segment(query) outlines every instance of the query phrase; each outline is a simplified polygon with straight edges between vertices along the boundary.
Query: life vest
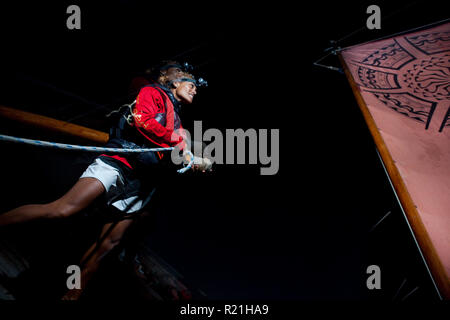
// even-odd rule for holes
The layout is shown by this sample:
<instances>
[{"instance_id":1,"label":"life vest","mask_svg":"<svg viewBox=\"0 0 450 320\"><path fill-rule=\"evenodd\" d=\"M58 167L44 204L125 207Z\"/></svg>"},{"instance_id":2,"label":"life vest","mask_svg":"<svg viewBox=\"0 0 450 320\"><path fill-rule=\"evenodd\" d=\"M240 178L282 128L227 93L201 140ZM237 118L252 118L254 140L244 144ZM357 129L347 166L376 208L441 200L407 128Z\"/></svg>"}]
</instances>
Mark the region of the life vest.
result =
<instances>
[{"instance_id":1,"label":"life vest","mask_svg":"<svg viewBox=\"0 0 450 320\"><path fill-rule=\"evenodd\" d=\"M119 148L146 148L161 147L161 145L154 141L137 129L134 122L135 112L134 106L125 105L110 116L110 131L109 129L110 138L107 146ZM180 108L179 103L175 99L169 89L163 87L158 84L151 84L143 87L154 87L160 94L164 103L164 108L163 112L157 114L154 119L168 130L175 130L182 129L180 118L178 114ZM164 153L158 152L147 152L135 154L126 157L131 158L131 162L142 164L145 165L153 165L159 162L163 157Z\"/></svg>"},{"instance_id":2,"label":"life vest","mask_svg":"<svg viewBox=\"0 0 450 320\"><path fill-rule=\"evenodd\" d=\"M164 87L157 84L151 84L143 87L152 87L156 89L161 95L163 99L164 103L164 112L156 114L155 120L163 126L170 130L177 130L181 128L181 122L180 118L178 114L180 111L180 104L174 97L171 91Z\"/></svg>"},{"instance_id":3,"label":"life vest","mask_svg":"<svg viewBox=\"0 0 450 320\"><path fill-rule=\"evenodd\" d=\"M110 139L123 139L140 144L146 142L147 146L150 143L160 146L157 142L153 141L147 137L144 141L141 136L139 136L134 124L133 122L134 112L134 108L130 108L128 105L122 107L116 112L110 116ZM182 128L179 115L180 107L179 102L175 100L172 93L167 89L157 84L150 84L143 87L154 87L160 94L164 103L164 112L158 113L157 114L154 119L168 130L177 130Z\"/></svg>"}]
</instances>

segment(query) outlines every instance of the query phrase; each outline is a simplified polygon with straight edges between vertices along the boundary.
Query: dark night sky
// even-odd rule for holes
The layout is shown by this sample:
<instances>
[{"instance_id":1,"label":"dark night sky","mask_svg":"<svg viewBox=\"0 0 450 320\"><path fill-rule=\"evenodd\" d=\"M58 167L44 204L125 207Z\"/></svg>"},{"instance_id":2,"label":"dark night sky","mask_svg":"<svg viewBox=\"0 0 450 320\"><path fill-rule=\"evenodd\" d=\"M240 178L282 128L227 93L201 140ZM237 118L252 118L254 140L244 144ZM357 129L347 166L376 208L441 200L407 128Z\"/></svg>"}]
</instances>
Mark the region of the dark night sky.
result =
<instances>
[{"instance_id":1,"label":"dark night sky","mask_svg":"<svg viewBox=\"0 0 450 320\"><path fill-rule=\"evenodd\" d=\"M332 40L337 40L365 25L368 2L353 5L317 2L297 6L270 2L245 7L227 2L198 5L155 4L147 1L112 1L104 2L72 1L45 5L42 1L31 4L21 3L1 9L0 104L51 116L105 131L104 113L127 100L127 90L132 78L159 60L181 55L180 60L199 65L197 73L208 80L209 88L200 91L195 103L183 110L184 127L191 128L194 120L202 120L204 128L280 129L280 170L276 176L259 176L259 165L217 166L215 172L206 176L190 175L176 179L176 191L181 201L170 200L167 194L172 185L164 185L157 206L157 224L147 238L155 252L184 276L187 283L203 291L209 299L272 299L281 300L304 299L391 299L405 275L421 285L420 297L433 298L433 293L376 153L375 148L345 76L337 72L312 66ZM30 201L48 201L65 190L80 172L66 169L73 156L66 153L3 145L1 161L6 178L1 181L6 201L2 201L2 210ZM444 19L444 13L430 7L431 1L376 2L382 9L382 29L375 31L363 30L342 42L342 47L359 43ZM386 272L386 289L381 293L369 292L365 285L367 267L378 263ZM80 4L82 15L82 30L67 30L65 8L70 4ZM389 211L393 212L390 224L377 234L369 233L370 227ZM36 131L13 129L16 135L33 136ZM322 62L338 66L338 57L332 56ZM409 261L410 270L403 269L400 261ZM45 133L41 138L65 140Z\"/></svg>"}]
</instances>

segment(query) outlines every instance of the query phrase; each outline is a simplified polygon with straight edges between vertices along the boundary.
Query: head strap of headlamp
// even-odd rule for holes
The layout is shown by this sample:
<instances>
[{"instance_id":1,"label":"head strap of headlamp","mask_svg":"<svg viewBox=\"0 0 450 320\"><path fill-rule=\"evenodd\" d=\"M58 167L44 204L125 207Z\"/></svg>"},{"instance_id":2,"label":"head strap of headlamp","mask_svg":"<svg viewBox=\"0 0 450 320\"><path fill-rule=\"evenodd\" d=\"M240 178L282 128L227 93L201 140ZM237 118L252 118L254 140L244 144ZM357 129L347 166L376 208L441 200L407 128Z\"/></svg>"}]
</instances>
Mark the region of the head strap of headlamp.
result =
<instances>
[{"instance_id":1,"label":"head strap of headlamp","mask_svg":"<svg viewBox=\"0 0 450 320\"><path fill-rule=\"evenodd\" d=\"M199 78L198 80L191 78L183 77L181 78L175 79L169 82L168 85L170 86L172 83L177 82L190 82L194 83L197 87L207 87L208 85L207 81L202 78Z\"/></svg>"}]
</instances>

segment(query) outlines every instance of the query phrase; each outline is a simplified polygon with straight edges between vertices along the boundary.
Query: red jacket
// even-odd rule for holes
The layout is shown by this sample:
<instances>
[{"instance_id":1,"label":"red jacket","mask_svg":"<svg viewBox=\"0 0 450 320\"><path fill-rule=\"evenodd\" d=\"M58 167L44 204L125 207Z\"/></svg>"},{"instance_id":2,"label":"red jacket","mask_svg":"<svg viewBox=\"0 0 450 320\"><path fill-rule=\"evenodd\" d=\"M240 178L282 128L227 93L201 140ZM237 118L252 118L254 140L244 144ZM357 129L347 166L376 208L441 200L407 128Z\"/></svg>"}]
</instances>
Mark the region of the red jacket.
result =
<instances>
[{"instance_id":1,"label":"red jacket","mask_svg":"<svg viewBox=\"0 0 450 320\"><path fill-rule=\"evenodd\" d=\"M173 103L167 94L157 85L150 85L142 88L139 93L133 112L134 126L139 133L147 140L156 145L164 148L178 146L182 151L185 147L184 139L185 134L178 115L174 109ZM127 159L119 155L102 155L117 159L129 167L132 168ZM162 158L162 154L158 153L159 157Z\"/></svg>"},{"instance_id":2,"label":"red jacket","mask_svg":"<svg viewBox=\"0 0 450 320\"><path fill-rule=\"evenodd\" d=\"M183 138L184 134L181 122L175 112L173 104L167 94L162 90L153 86L147 86L142 88L136 100L136 104L133 112L134 124L138 131L147 139L158 146L165 147L173 147L179 144L180 149L184 149L184 143ZM178 129L178 134L174 131Z\"/></svg>"}]
</instances>

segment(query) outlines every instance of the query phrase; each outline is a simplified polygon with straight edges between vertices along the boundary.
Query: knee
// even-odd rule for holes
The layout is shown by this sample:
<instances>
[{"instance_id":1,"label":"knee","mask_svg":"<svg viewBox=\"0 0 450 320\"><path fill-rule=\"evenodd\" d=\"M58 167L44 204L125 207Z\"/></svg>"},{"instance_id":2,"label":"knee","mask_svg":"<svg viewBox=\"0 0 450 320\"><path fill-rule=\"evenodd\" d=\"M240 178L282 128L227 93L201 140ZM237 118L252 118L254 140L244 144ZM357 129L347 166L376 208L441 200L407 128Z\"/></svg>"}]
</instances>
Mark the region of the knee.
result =
<instances>
[{"instance_id":1,"label":"knee","mask_svg":"<svg viewBox=\"0 0 450 320\"><path fill-rule=\"evenodd\" d=\"M113 250L120 242L121 238L115 237L107 237L103 242L101 245L101 251L105 253L107 253Z\"/></svg>"}]
</instances>

